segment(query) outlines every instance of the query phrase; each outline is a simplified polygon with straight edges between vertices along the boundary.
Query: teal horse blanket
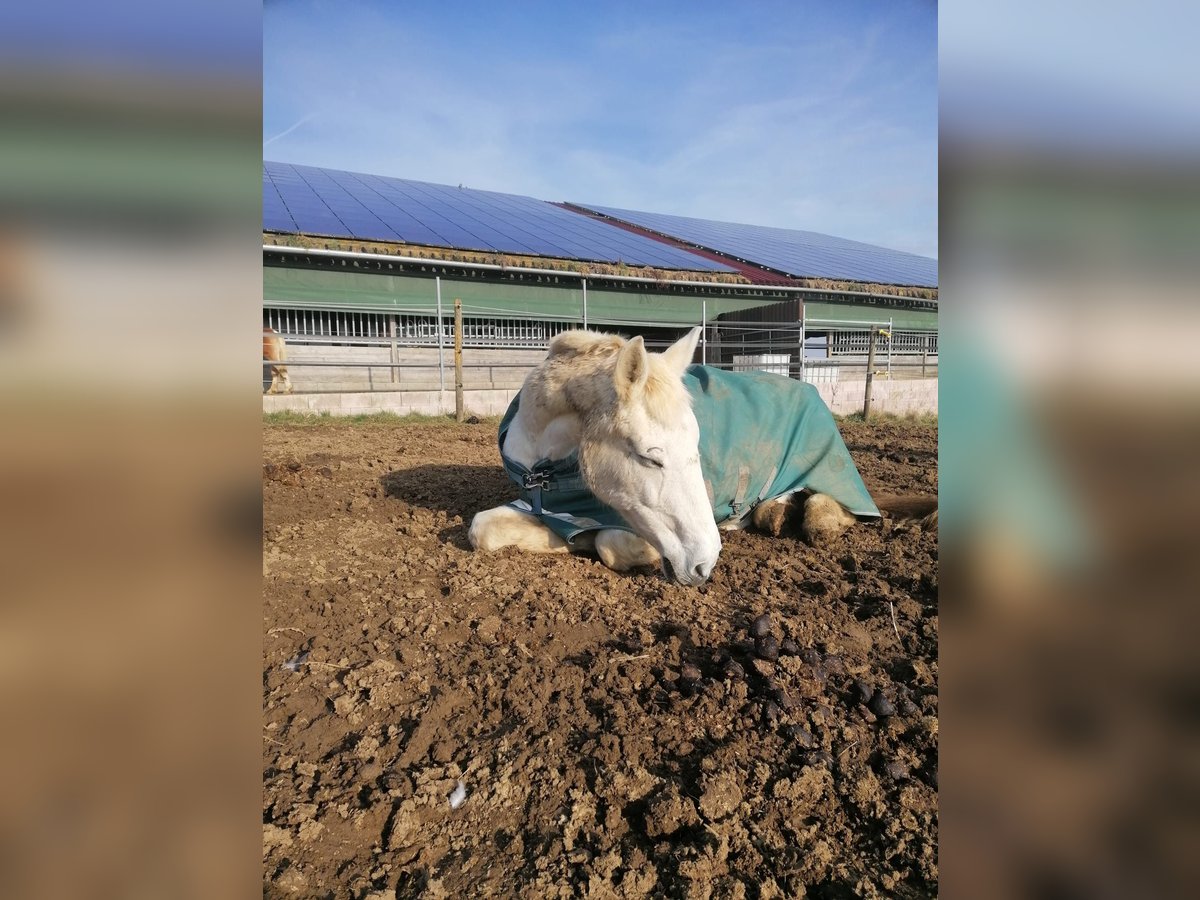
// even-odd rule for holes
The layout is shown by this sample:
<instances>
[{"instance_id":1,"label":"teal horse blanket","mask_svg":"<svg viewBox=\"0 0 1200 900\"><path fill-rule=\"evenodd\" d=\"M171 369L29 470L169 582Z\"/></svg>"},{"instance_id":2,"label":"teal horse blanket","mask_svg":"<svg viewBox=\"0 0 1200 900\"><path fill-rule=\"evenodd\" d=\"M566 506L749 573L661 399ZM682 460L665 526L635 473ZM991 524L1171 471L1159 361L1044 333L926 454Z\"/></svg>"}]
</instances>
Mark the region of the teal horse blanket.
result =
<instances>
[{"instance_id":1,"label":"teal horse blanket","mask_svg":"<svg viewBox=\"0 0 1200 900\"><path fill-rule=\"evenodd\" d=\"M701 466L717 524L737 528L758 504L804 490L828 494L857 516L880 516L838 432L833 416L812 385L781 376L759 372L733 373L693 364L683 376L699 426ZM595 498L583 482L576 452L561 460L540 460L529 469L504 455L505 436L519 408L520 394L513 400L499 428L499 446L505 470L521 492L521 499L508 505L533 514L569 543L582 532L611 528L632 531L618 513Z\"/></svg>"}]
</instances>

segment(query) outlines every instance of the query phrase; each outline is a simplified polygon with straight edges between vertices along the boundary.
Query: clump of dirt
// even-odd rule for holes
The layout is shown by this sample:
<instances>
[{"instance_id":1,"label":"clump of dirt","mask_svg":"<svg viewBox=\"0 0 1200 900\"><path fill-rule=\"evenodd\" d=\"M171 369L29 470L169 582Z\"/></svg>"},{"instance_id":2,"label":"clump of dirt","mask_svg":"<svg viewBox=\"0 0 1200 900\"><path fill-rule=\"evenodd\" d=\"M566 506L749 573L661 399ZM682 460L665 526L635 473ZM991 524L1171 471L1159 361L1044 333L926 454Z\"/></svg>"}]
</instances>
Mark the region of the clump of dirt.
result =
<instances>
[{"instance_id":1,"label":"clump of dirt","mask_svg":"<svg viewBox=\"0 0 1200 900\"><path fill-rule=\"evenodd\" d=\"M473 512L512 499L489 425L267 427L264 440L264 891L270 897L647 896L716 897L926 897L937 886L937 536L913 521L863 525L824 547L748 533L729 534L712 580L699 590L669 584L653 572L620 576L589 557L471 553L465 533ZM848 423L842 431L868 486L891 493L937 493L936 426ZM461 780L467 796L455 809L449 802Z\"/></svg>"}]
</instances>

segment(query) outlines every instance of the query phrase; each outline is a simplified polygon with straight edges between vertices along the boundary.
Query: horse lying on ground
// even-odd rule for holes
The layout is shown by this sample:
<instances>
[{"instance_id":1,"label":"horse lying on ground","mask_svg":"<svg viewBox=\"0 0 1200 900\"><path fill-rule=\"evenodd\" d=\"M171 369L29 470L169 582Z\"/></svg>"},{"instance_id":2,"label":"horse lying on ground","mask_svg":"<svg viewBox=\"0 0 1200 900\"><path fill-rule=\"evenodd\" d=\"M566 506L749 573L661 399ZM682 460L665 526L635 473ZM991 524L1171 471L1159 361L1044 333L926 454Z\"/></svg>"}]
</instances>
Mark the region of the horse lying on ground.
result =
<instances>
[{"instance_id":1,"label":"horse lying on ground","mask_svg":"<svg viewBox=\"0 0 1200 900\"><path fill-rule=\"evenodd\" d=\"M529 375L501 424L499 438L505 469L522 493L520 500L476 514L468 532L473 548L488 551L511 547L539 553L594 552L604 564L618 571L660 563L668 578L689 585L703 584L715 566L721 547L720 531L752 525L778 536L793 517L800 516L803 535L811 542L830 540L859 519L881 515L860 479L830 412L811 385L767 373L732 373L690 364L701 331L698 327L661 354L648 353L640 336L630 339L588 331L566 331L551 342L547 359Z\"/></svg>"},{"instance_id":2,"label":"horse lying on ground","mask_svg":"<svg viewBox=\"0 0 1200 900\"><path fill-rule=\"evenodd\" d=\"M291 393L292 385L287 371L287 367L280 364L286 361L286 347L284 339L276 330L268 326L263 327L263 354L264 368L270 365L271 383L268 393Z\"/></svg>"}]
</instances>

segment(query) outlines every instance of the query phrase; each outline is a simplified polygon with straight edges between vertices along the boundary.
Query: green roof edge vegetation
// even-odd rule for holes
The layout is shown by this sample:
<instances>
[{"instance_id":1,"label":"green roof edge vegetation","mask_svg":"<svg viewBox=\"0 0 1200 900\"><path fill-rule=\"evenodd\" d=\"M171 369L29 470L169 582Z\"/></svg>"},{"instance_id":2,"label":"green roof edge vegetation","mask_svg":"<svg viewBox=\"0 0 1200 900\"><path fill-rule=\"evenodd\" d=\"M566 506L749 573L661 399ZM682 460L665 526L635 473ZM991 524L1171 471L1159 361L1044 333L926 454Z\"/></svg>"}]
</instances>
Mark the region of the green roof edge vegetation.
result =
<instances>
[{"instance_id":1,"label":"green roof edge vegetation","mask_svg":"<svg viewBox=\"0 0 1200 900\"><path fill-rule=\"evenodd\" d=\"M432 275L404 274L378 274L264 265L264 306L433 315L437 312L437 285ZM761 299L614 289L589 285L587 292L587 317L589 324L606 325L636 324L675 325L698 324L705 314L710 322L719 315L778 302L778 296ZM572 287L501 283L441 276L442 313L452 315L454 299L461 299L465 317L523 317L550 320L569 320L583 317L583 291L579 284Z\"/></svg>"}]
</instances>

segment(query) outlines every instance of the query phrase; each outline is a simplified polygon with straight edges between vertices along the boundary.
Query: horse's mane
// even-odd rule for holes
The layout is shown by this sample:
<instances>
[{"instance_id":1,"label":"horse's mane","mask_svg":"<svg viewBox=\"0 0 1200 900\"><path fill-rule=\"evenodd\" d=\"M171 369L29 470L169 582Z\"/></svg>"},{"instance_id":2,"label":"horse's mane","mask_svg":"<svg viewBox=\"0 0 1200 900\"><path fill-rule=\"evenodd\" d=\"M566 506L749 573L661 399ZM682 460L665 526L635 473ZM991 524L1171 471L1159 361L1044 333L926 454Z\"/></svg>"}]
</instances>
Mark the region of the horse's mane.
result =
<instances>
[{"instance_id":1,"label":"horse's mane","mask_svg":"<svg viewBox=\"0 0 1200 900\"><path fill-rule=\"evenodd\" d=\"M548 356L552 358L558 356L577 356L581 355L614 356L627 341L621 336L577 329L559 333L550 341Z\"/></svg>"},{"instance_id":2,"label":"horse's mane","mask_svg":"<svg viewBox=\"0 0 1200 900\"><path fill-rule=\"evenodd\" d=\"M612 381L617 355L627 342L624 337L586 330L571 330L555 336L550 343L547 360L529 377L526 388L548 406L551 393L560 393L572 406L599 413L616 412L617 399ZM690 403L690 397L681 380L657 354L648 354L649 372L642 398L650 415L661 421L669 421L681 405ZM572 383L568 392L567 381Z\"/></svg>"}]
</instances>

